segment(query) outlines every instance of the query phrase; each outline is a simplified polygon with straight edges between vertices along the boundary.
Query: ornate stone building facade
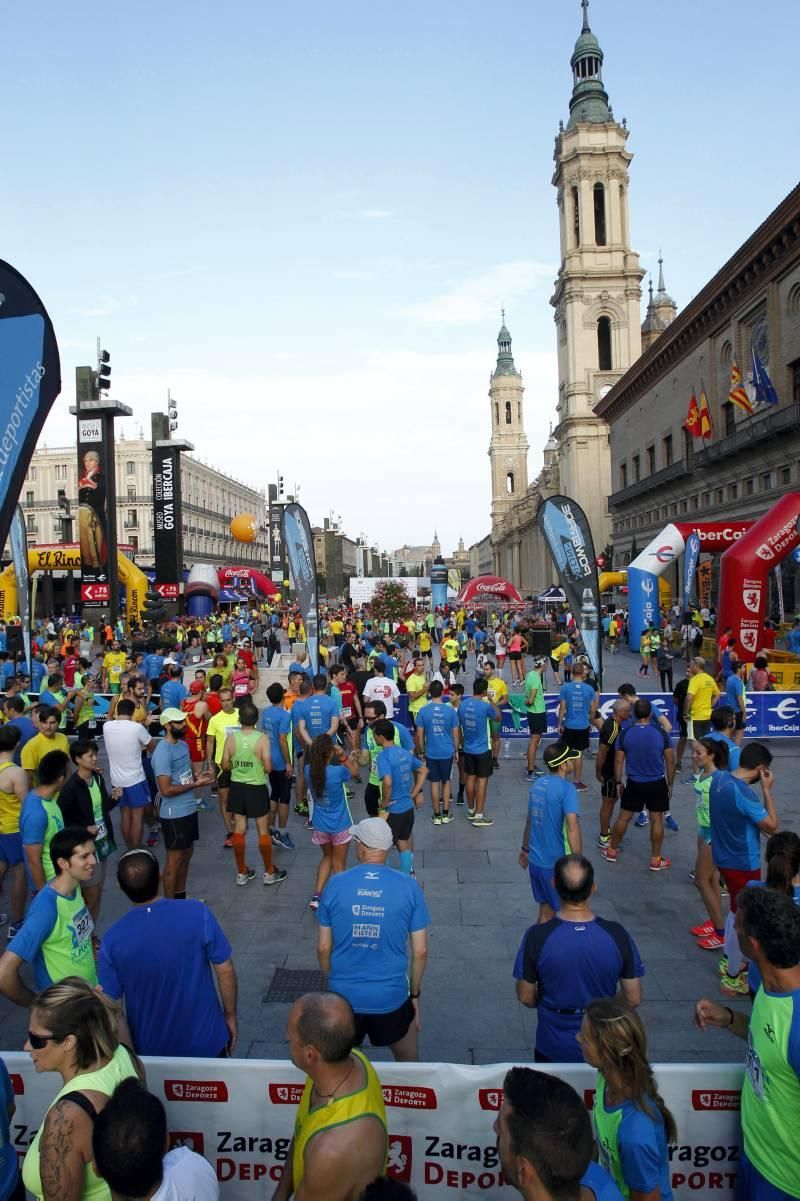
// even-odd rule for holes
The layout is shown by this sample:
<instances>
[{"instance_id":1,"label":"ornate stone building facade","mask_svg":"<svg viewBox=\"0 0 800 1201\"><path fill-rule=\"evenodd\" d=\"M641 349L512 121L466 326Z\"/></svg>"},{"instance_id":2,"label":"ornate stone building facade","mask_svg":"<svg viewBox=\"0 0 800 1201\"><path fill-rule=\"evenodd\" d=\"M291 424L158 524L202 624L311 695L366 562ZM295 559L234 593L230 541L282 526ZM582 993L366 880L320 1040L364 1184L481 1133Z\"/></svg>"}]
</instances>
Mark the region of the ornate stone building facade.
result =
<instances>
[{"instance_id":1,"label":"ornate stone building facade","mask_svg":"<svg viewBox=\"0 0 800 1201\"><path fill-rule=\"evenodd\" d=\"M510 578L526 595L554 581L552 562L534 521L541 500L558 491L570 496L585 509L599 554L612 535L607 499L612 489L608 425L594 408L642 353L641 284L644 273L630 243L628 128L615 120L602 79L603 52L589 25L588 0L582 0L583 26L572 56L573 87L568 124L561 126L555 144L553 183L558 193L561 263L551 303L555 312L559 384L557 422L543 451L543 470L529 486L521 486L520 473L528 452L522 422L522 382L511 357L510 337L504 323L499 339L500 352L490 391L493 425L489 452L492 468L492 541L495 571ZM663 285L663 272L650 318L655 337L665 327L675 308ZM506 405L511 404L511 429L505 429Z\"/></svg>"}]
</instances>

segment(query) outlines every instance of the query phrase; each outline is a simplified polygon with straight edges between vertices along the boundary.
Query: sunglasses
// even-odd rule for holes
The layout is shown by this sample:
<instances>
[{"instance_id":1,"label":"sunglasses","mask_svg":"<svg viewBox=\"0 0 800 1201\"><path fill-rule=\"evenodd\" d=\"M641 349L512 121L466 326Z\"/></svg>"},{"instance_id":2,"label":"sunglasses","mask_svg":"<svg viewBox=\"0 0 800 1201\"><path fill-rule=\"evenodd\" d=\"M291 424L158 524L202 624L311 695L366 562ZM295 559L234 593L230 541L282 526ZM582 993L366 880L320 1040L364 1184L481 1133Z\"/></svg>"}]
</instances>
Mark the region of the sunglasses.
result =
<instances>
[{"instance_id":1,"label":"sunglasses","mask_svg":"<svg viewBox=\"0 0 800 1201\"><path fill-rule=\"evenodd\" d=\"M39 1050L44 1048L49 1040L57 1042L63 1041L56 1036L37 1034L29 1030L28 1033L28 1040L32 1048Z\"/></svg>"}]
</instances>

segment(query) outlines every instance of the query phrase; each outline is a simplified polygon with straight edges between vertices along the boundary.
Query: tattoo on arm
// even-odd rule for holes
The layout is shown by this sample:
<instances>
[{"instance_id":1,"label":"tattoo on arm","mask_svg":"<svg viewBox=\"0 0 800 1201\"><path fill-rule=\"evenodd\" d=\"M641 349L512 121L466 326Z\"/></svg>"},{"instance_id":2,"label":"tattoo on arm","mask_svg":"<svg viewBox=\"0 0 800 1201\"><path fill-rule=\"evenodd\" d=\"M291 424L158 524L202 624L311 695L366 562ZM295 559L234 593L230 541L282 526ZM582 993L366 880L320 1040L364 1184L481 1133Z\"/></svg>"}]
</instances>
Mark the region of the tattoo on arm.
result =
<instances>
[{"instance_id":1,"label":"tattoo on arm","mask_svg":"<svg viewBox=\"0 0 800 1201\"><path fill-rule=\"evenodd\" d=\"M79 1201L83 1190L84 1162L83 1153L79 1145L80 1139L75 1120L75 1107L64 1098L50 1110L46 1118L39 1144L40 1174L44 1201Z\"/></svg>"}]
</instances>

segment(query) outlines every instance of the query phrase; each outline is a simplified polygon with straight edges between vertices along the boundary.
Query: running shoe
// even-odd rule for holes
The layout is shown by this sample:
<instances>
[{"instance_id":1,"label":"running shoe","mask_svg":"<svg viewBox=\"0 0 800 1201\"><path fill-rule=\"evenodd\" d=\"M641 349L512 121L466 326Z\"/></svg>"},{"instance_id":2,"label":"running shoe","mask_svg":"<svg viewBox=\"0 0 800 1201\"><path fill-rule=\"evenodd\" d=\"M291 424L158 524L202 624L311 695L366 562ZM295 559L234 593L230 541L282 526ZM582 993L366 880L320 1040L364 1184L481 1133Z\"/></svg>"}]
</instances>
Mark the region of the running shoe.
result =
<instances>
[{"instance_id":1,"label":"running shoe","mask_svg":"<svg viewBox=\"0 0 800 1201\"><path fill-rule=\"evenodd\" d=\"M472 822L474 821L477 815L475 810L468 809L467 814L467 819Z\"/></svg>"},{"instance_id":2,"label":"running shoe","mask_svg":"<svg viewBox=\"0 0 800 1201\"><path fill-rule=\"evenodd\" d=\"M691 928L690 931L691 935L697 938L705 937L713 933L715 928L710 920Z\"/></svg>"},{"instance_id":3,"label":"running shoe","mask_svg":"<svg viewBox=\"0 0 800 1201\"><path fill-rule=\"evenodd\" d=\"M684 785L693 787L695 783L697 778L693 772L689 772L686 776L682 776L682 782Z\"/></svg>"},{"instance_id":4,"label":"running shoe","mask_svg":"<svg viewBox=\"0 0 800 1201\"><path fill-rule=\"evenodd\" d=\"M213 811L214 807L202 798L196 802L196 807L198 812L209 812Z\"/></svg>"},{"instance_id":5,"label":"running shoe","mask_svg":"<svg viewBox=\"0 0 800 1201\"><path fill-rule=\"evenodd\" d=\"M272 885L281 883L287 878L288 872L285 870L275 868L271 874L264 871L263 880L264 885Z\"/></svg>"},{"instance_id":6,"label":"running shoe","mask_svg":"<svg viewBox=\"0 0 800 1201\"><path fill-rule=\"evenodd\" d=\"M309 812L308 804L304 803L297 803L294 808L295 813L300 816L307 816Z\"/></svg>"},{"instance_id":7,"label":"running shoe","mask_svg":"<svg viewBox=\"0 0 800 1201\"><path fill-rule=\"evenodd\" d=\"M348 800L353 799L355 794L353 790L349 786L345 786L345 795Z\"/></svg>"},{"instance_id":8,"label":"running shoe","mask_svg":"<svg viewBox=\"0 0 800 1201\"><path fill-rule=\"evenodd\" d=\"M229 834L225 839L223 843L223 848L230 849L233 847L232 835Z\"/></svg>"},{"instance_id":9,"label":"running shoe","mask_svg":"<svg viewBox=\"0 0 800 1201\"><path fill-rule=\"evenodd\" d=\"M493 757L492 761L494 770L499 770L500 766L499 761L497 757Z\"/></svg>"},{"instance_id":10,"label":"running shoe","mask_svg":"<svg viewBox=\"0 0 800 1201\"><path fill-rule=\"evenodd\" d=\"M464 806L466 802L465 803L465 798L463 794L459 793L456 800L456 804L459 806Z\"/></svg>"},{"instance_id":11,"label":"running shoe","mask_svg":"<svg viewBox=\"0 0 800 1201\"><path fill-rule=\"evenodd\" d=\"M296 849L288 833L282 833L279 829L275 829L272 833L273 844L280 848L290 850Z\"/></svg>"},{"instance_id":12,"label":"running shoe","mask_svg":"<svg viewBox=\"0 0 800 1201\"><path fill-rule=\"evenodd\" d=\"M23 928L23 922L21 921L18 923L12 923L8 925L7 936L9 940L13 939Z\"/></svg>"},{"instance_id":13,"label":"running shoe","mask_svg":"<svg viewBox=\"0 0 800 1201\"><path fill-rule=\"evenodd\" d=\"M729 893L727 885L722 879L720 882L720 893L723 898L729 896Z\"/></svg>"},{"instance_id":14,"label":"running shoe","mask_svg":"<svg viewBox=\"0 0 800 1201\"><path fill-rule=\"evenodd\" d=\"M610 835L602 835L602 834L598 836L597 845L601 850L604 848L608 848L610 844Z\"/></svg>"},{"instance_id":15,"label":"running shoe","mask_svg":"<svg viewBox=\"0 0 800 1201\"><path fill-rule=\"evenodd\" d=\"M580 792L584 792L588 790L588 786L583 782L579 782L575 784L576 791Z\"/></svg>"},{"instance_id":16,"label":"running shoe","mask_svg":"<svg viewBox=\"0 0 800 1201\"><path fill-rule=\"evenodd\" d=\"M236 886L242 886L248 884L251 880L255 878L256 874L255 869L248 869L243 873L238 873L236 879Z\"/></svg>"},{"instance_id":17,"label":"running shoe","mask_svg":"<svg viewBox=\"0 0 800 1201\"><path fill-rule=\"evenodd\" d=\"M716 930L713 930L712 933L704 937L699 938L697 944L699 948L706 950L715 950L724 947L724 939L717 934Z\"/></svg>"},{"instance_id":18,"label":"running shoe","mask_svg":"<svg viewBox=\"0 0 800 1201\"><path fill-rule=\"evenodd\" d=\"M719 990L723 995L732 997L749 995L749 988L747 971L743 971L738 977L731 977L726 973L721 977Z\"/></svg>"},{"instance_id":19,"label":"running shoe","mask_svg":"<svg viewBox=\"0 0 800 1201\"><path fill-rule=\"evenodd\" d=\"M442 823L442 818L441 814L433 814L431 819L433 825L440 826Z\"/></svg>"},{"instance_id":20,"label":"running shoe","mask_svg":"<svg viewBox=\"0 0 800 1201\"><path fill-rule=\"evenodd\" d=\"M493 825L493 819L483 814L476 814L472 824L475 827L488 827Z\"/></svg>"},{"instance_id":21,"label":"running shoe","mask_svg":"<svg viewBox=\"0 0 800 1201\"><path fill-rule=\"evenodd\" d=\"M441 820L443 824L449 824L455 820L454 814L452 814L449 810L445 810L442 814Z\"/></svg>"},{"instance_id":22,"label":"running shoe","mask_svg":"<svg viewBox=\"0 0 800 1201\"><path fill-rule=\"evenodd\" d=\"M660 857L657 859L651 859L649 865L649 870L656 872L667 870L671 868L671 859Z\"/></svg>"},{"instance_id":23,"label":"running shoe","mask_svg":"<svg viewBox=\"0 0 800 1201\"><path fill-rule=\"evenodd\" d=\"M535 781L537 777L535 771L526 770L523 777L525 781L531 783Z\"/></svg>"},{"instance_id":24,"label":"running shoe","mask_svg":"<svg viewBox=\"0 0 800 1201\"><path fill-rule=\"evenodd\" d=\"M667 828L674 832L678 832L680 828L678 823L671 813L667 813L665 816L665 824Z\"/></svg>"},{"instance_id":25,"label":"running shoe","mask_svg":"<svg viewBox=\"0 0 800 1201\"><path fill-rule=\"evenodd\" d=\"M318 911L320 904L320 895L315 893L312 897L309 902L309 908L314 911Z\"/></svg>"},{"instance_id":26,"label":"running shoe","mask_svg":"<svg viewBox=\"0 0 800 1201\"><path fill-rule=\"evenodd\" d=\"M646 827L649 823L649 816L647 812L643 810L637 817L634 822L635 827Z\"/></svg>"},{"instance_id":27,"label":"running shoe","mask_svg":"<svg viewBox=\"0 0 800 1201\"><path fill-rule=\"evenodd\" d=\"M727 956L723 954L720 960L718 965L718 969L720 976L726 975L728 972L728 961Z\"/></svg>"},{"instance_id":28,"label":"running shoe","mask_svg":"<svg viewBox=\"0 0 800 1201\"><path fill-rule=\"evenodd\" d=\"M617 862L617 851L611 849L610 846L601 848L601 853L602 857L612 864Z\"/></svg>"},{"instance_id":29,"label":"running shoe","mask_svg":"<svg viewBox=\"0 0 800 1201\"><path fill-rule=\"evenodd\" d=\"M157 844L161 830L160 824L154 824L150 829L146 841L147 847L152 847Z\"/></svg>"}]
</instances>

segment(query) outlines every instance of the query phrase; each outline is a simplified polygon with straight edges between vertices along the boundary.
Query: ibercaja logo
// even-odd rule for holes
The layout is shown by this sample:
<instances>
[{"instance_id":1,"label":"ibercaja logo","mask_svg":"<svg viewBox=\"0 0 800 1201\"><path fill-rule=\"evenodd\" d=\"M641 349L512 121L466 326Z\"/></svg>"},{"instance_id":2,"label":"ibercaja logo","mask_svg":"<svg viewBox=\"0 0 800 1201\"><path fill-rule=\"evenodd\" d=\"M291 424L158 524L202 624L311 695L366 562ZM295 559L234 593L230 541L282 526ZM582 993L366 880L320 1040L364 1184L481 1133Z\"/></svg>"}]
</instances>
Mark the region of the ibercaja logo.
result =
<instances>
[{"instance_id":1,"label":"ibercaja logo","mask_svg":"<svg viewBox=\"0 0 800 1201\"><path fill-rule=\"evenodd\" d=\"M432 1088L424 1087L396 1086L386 1085L382 1088L384 1103L387 1107L414 1109L437 1109L436 1093Z\"/></svg>"},{"instance_id":2,"label":"ibercaja logo","mask_svg":"<svg viewBox=\"0 0 800 1201\"><path fill-rule=\"evenodd\" d=\"M202 1132L179 1131L170 1131L168 1134L168 1150L183 1147L202 1156L205 1154L204 1147L204 1136Z\"/></svg>"},{"instance_id":3,"label":"ibercaja logo","mask_svg":"<svg viewBox=\"0 0 800 1201\"><path fill-rule=\"evenodd\" d=\"M504 1092L501 1088L496 1089L478 1089L478 1099L481 1110L499 1111L502 1105Z\"/></svg>"},{"instance_id":4,"label":"ibercaja logo","mask_svg":"<svg viewBox=\"0 0 800 1201\"><path fill-rule=\"evenodd\" d=\"M172 1101L199 1102L228 1102L228 1090L225 1081L164 1080L164 1088L166 1099Z\"/></svg>"},{"instance_id":5,"label":"ibercaja logo","mask_svg":"<svg viewBox=\"0 0 800 1201\"><path fill-rule=\"evenodd\" d=\"M413 1152L412 1137L405 1135L388 1135L387 1176L401 1182L410 1183L412 1170Z\"/></svg>"},{"instance_id":6,"label":"ibercaja logo","mask_svg":"<svg viewBox=\"0 0 800 1201\"><path fill-rule=\"evenodd\" d=\"M300 1103L304 1089L304 1085L296 1083L286 1084L280 1084L270 1083L268 1087L268 1094L270 1102L277 1105L296 1105Z\"/></svg>"},{"instance_id":7,"label":"ibercaja logo","mask_svg":"<svg viewBox=\"0 0 800 1201\"><path fill-rule=\"evenodd\" d=\"M741 1107L741 1092L737 1090L692 1090L692 1108L696 1111L710 1111L731 1110L738 1111Z\"/></svg>"}]
</instances>

